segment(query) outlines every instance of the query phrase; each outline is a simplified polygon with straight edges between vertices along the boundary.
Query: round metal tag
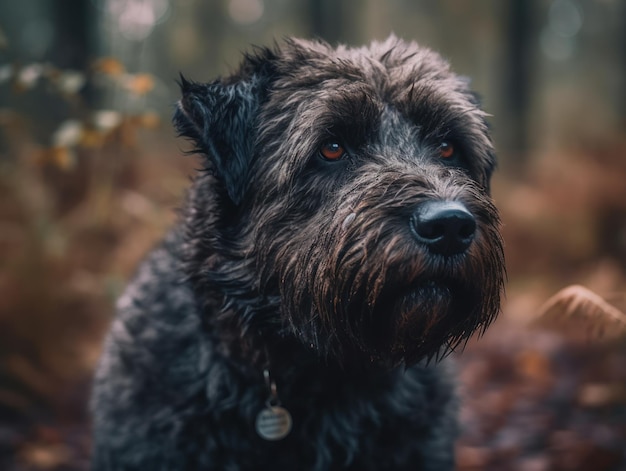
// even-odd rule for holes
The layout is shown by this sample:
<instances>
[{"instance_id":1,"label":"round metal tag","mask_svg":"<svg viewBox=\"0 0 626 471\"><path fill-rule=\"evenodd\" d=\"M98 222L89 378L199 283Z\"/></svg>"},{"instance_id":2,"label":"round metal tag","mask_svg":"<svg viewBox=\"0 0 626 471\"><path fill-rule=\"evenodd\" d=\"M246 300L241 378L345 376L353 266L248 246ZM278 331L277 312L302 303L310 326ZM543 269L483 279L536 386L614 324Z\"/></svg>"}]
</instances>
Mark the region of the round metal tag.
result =
<instances>
[{"instance_id":1,"label":"round metal tag","mask_svg":"<svg viewBox=\"0 0 626 471\"><path fill-rule=\"evenodd\" d=\"M282 439L289 434L292 426L292 419L290 413L282 407L278 406L268 406L259 412L256 418L255 427L259 436L266 440L273 441Z\"/></svg>"}]
</instances>

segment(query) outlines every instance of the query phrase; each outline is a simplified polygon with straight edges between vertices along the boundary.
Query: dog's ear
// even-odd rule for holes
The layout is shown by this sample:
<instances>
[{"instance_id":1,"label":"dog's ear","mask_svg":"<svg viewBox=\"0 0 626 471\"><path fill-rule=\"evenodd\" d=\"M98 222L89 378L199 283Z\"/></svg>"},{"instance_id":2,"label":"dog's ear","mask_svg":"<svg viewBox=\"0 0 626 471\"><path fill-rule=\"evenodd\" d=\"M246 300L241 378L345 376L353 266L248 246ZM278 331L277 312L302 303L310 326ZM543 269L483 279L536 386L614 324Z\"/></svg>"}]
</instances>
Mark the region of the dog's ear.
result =
<instances>
[{"instance_id":1,"label":"dog's ear","mask_svg":"<svg viewBox=\"0 0 626 471\"><path fill-rule=\"evenodd\" d=\"M182 97L178 104L173 120L180 135L191 139L196 145L194 151L205 155L209 160L211 169L222 184L232 202L238 206L242 198L255 137L255 121L262 95L264 91L263 81L256 75L251 74L244 78L237 77L228 81L217 81L205 84L192 82L181 76L180 81Z\"/></svg>"}]
</instances>

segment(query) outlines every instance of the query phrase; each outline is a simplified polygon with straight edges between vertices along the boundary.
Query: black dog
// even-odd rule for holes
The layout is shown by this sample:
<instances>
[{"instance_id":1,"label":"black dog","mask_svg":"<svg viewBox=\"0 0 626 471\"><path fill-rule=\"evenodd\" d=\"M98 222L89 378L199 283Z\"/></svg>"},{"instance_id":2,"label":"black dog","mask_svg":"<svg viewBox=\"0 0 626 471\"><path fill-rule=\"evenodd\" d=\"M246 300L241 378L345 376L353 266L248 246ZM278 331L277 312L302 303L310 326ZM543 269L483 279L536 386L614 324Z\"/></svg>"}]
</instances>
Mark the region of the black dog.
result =
<instances>
[{"instance_id":1,"label":"black dog","mask_svg":"<svg viewBox=\"0 0 626 471\"><path fill-rule=\"evenodd\" d=\"M95 437L94 470L450 470L454 467L453 444L457 434L455 393L447 362L435 362L478 330L484 330L498 313L505 266L497 212L489 196L489 178L496 162L484 117L467 86L436 53L393 37L360 50L295 39L246 57L237 74L205 85L181 79L182 96L174 120L180 134L192 140L205 159L205 170L194 180L181 222L145 262L119 302L119 315L111 330L96 378L93 402Z\"/></svg>"}]
</instances>

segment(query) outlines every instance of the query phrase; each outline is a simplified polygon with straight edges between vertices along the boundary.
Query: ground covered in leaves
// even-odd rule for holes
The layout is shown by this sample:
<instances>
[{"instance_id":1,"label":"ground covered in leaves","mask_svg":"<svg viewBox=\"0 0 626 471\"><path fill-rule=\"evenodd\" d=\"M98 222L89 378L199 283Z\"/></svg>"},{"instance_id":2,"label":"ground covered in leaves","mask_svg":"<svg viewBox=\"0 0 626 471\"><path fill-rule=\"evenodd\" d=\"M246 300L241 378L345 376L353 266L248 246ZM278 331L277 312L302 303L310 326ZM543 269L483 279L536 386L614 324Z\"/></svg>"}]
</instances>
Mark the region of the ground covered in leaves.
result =
<instances>
[{"instance_id":1,"label":"ground covered in leaves","mask_svg":"<svg viewBox=\"0 0 626 471\"><path fill-rule=\"evenodd\" d=\"M609 344L592 344L569 338L560 334L508 324L494 327L481 341L472 343L460 359L463 390L462 418L464 429L458 448L458 470L501 470L542 471L551 470L602 471L626 469L626 341Z\"/></svg>"}]
</instances>

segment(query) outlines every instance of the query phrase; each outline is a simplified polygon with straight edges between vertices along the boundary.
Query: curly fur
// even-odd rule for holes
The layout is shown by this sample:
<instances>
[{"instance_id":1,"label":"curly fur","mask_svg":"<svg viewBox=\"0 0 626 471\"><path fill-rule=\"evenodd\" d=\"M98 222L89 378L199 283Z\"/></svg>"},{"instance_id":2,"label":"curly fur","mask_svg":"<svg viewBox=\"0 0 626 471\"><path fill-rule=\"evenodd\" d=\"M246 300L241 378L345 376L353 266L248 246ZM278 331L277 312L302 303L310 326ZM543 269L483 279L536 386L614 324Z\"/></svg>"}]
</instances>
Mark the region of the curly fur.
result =
<instances>
[{"instance_id":1,"label":"curly fur","mask_svg":"<svg viewBox=\"0 0 626 471\"><path fill-rule=\"evenodd\" d=\"M95 441L94 470L162 469L167 470L451 470L454 464L453 445L456 435L456 401L449 361L431 362L458 346L475 331L486 328L498 313L505 267L497 212L489 196L489 180L496 161L483 114L464 80L453 74L444 60L428 49L393 38L359 49L294 39L247 56L236 74L204 85L181 78L182 97L173 121L181 134L194 142L206 165L191 187L181 222L145 261L121 299L95 380L93 402ZM476 220L476 235L465 253L438 256L416 241L409 222L416 208L426 200L463 203ZM293 416L294 429L285 439L268 443L255 433L254 420L268 398L262 372L267 367L276 379L280 400ZM329 139L341 142L348 155L336 163L321 159L317 150ZM437 159L437 146L445 139L460 150L449 163Z\"/></svg>"}]
</instances>

